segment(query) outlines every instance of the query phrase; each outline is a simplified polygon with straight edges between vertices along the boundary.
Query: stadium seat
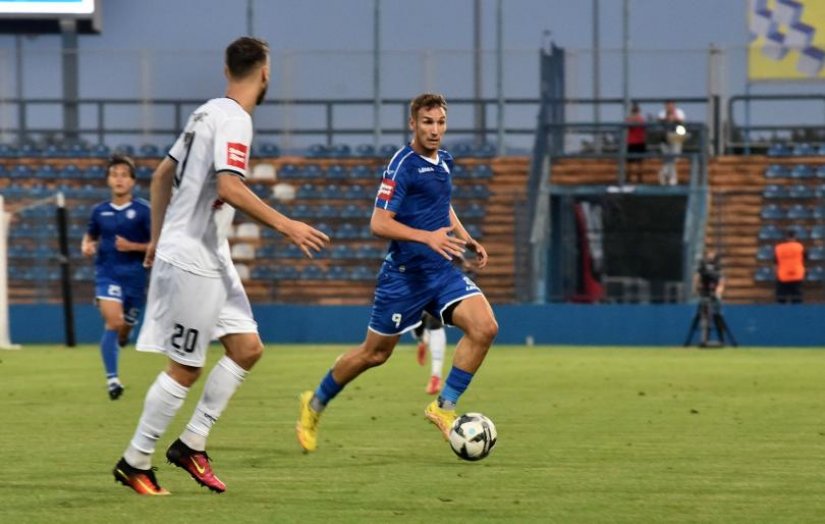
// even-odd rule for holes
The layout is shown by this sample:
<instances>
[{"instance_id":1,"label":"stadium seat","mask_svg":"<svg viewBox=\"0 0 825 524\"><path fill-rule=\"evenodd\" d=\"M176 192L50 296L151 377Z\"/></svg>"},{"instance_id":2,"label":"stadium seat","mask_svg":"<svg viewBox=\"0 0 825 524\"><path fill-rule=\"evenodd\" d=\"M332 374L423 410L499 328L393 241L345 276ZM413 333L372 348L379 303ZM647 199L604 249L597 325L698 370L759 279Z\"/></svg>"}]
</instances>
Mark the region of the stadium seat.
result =
<instances>
[{"instance_id":1,"label":"stadium seat","mask_svg":"<svg viewBox=\"0 0 825 524\"><path fill-rule=\"evenodd\" d=\"M296 191L293 185L285 182L281 182L272 186L272 197L277 200L283 202L293 201L296 197Z\"/></svg>"},{"instance_id":2,"label":"stadium seat","mask_svg":"<svg viewBox=\"0 0 825 524\"><path fill-rule=\"evenodd\" d=\"M805 280L809 282L823 282L825 279L825 269L820 266L814 266L806 269Z\"/></svg>"},{"instance_id":3,"label":"stadium seat","mask_svg":"<svg viewBox=\"0 0 825 524\"><path fill-rule=\"evenodd\" d=\"M82 176L85 179L90 180L101 181L105 178L106 174L105 168L101 165L92 165L85 169Z\"/></svg>"},{"instance_id":4,"label":"stadium seat","mask_svg":"<svg viewBox=\"0 0 825 524\"><path fill-rule=\"evenodd\" d=\"M276 144L264 142L258 145L258 155L263 158L271 158L280 156L280 149Z\"/></svg>"},{"instance_id":5,"label":"stadium seat","mask_svg":"<svg viewBox=\"0 0 825 524\"><path fill-rule=\"evenodd\" d=\"M291 265L286 266L277 266L274 270L273 278L277 280L295 280L299 278L299 273L297 268Z\"/></svg>"},{"instance_id":6,"label":"stadium seat","mask_svg":"<svg viewBox=\"0 0 825 524\"><path fill-rule=\"evenodd\" d=\"M150 166L137 166L136 171L136 177L137 181L141 181L146 182L151 181L152 176L154 171Z\"/></svg>"},{"instance_id":7,"label":"stadium seat","mask_svg":"<svg viewBox=\"0 0 825 524\"><path fill-rule=\"evenodd\" d=\"M325 274L325 278L328 280L346 280L349 275L348 269L338 265L334 265L329 268Z\"/></svg>"},{"instance_id":8,"label":"stadium seat","mask_svg":"<svg viewBox=\"0 0 825 524\"><path fill-rule=\"evenodd\" d=\"M107 145L103 144L97 144L90 147L89 150L89 156L104 159L110 157L111 153L110 149Z\"/></svg>"},{"instance_id":9,"label":"stadium seat","mask_svg":"<svg viewBox=\"0 0 825 524\"><path fill-rule=\"evenodd\" d=\"M795 156L810 156L815 155L817 151L814 147L807 143L799 143L793 145L792 154Z\"/></svg>"},{"instance_id":10,"label":"stadium seat","mask_svg":"<svg viewBox=\"0 0 825 524\"><path fill-rule=\"evenodd\" d=\"M400 149L397 145L393 144L383 144L379 149L377 153L379 158L385 159L389 159Z\"/></svg>"},{"instance_id":11,"label":"stadium seat","mask_svg":"<svg viewBox=\"0 0 825 524\"><path fill-rule=\"evenodd\" d=\"M766 204L762 209L760 213L761 218L768 220L774 220L783 219L786 217L786 213L779 205L775 204Z\"/></svg>"},{"instance_id":12,"label":"stadium seat","mask_svg":"<svg viewBox=\"0 0 825 524\"><path fill-rule=\"evenodd\" d=\"M375 153L375 149L373 145L369 144L362 144L355 147L355 156L360 157L372 157L376 156Z\"/></svg>"},{"instance_id":13,"label":"stadium seat","mask_svg":"<svg viewBox=\"0 0 825 524\"><path fill-rule=\"evenodd\" d=\"M351 157L352 155L350 146L346 144L335 144L327 148L328 157L333 158L344 158Z\"/></svg>"},{"instance_id":14,"label":"stadium seat","mask_svg":"<svg viewBox=\"0 0 825 524\"><path fill-rule=\"evenodd\" d=\"M250 271L249 267L245 264L241 263L236 263L235 267L242 281L246 281L250 279Z\"/></svg>"},{"instance_id":15,"label":"stadium seat","mask_svg":"<svg viewBox=\"0 0 825 524\"><path fill-rule=\"evenodd\" d=\"M129 144L120 144L115 147L113 154L125 155L130 156L135 156L135 149L133 145Z\"/></svg>"},{"instance_id":16,"label":"stadium seat","mask_svg":"<svg viewBox=\"0 0 825 524\"><path fill-rule=\"evenodd\" d=\"M348 175L347 170L345 167L336 164L328 167L326 174L327 178L331 180L341 180L347 178Z\"/></svg>"},{"instance_id":17,"label":"stadium seat","mask_svg":"<svg viewBox=\"0 0 825 524\"><path fill-rule=\"evenodd\" d=\"M367 165L361 164L353 166L349 173L349 178L354 179L368 178L371 179L373 178L373 169Z\"/></svg>"},{"instance_id":18,"label":"stadium seat","mask_svg":"<svg viewBox=\"0 0 825 524\"><path fill-rule=\"evenodd\" d=\"M269 180L274 181L276 178L276 172L275 167L273 164L265 162L259 162L253 167L250 179L255 180Z\"/></svg>"},{"instance_id":19,"label":"stadium seat","mask_svg":"<svg viewBox=\"0 0 825 524\"><path fill-rule=\"evenodd\" d=\"M783 239L784 235L781 229L776 226L772 224L767 224L769 225L764 225L760 228L758 236L759 239L765 241L773 241Z\"/></svg>"},{"instance_id":20,"label":"stadium seat","mask_svg":"<svg viewBox=\"0 0 825 524\"><path fill-rule=\"evenodd\" d=\"M471 154L476 157L483 158L491 158L495 156L496 152L496 148L493 144L485 142L480 145L473 148Z\"/></svg>"},{"instance_id":21,"label":"stadium seat","mask_svg":"<svg viewBox=\"0 0 825 524\"><path fill-rule=\"evenodd\" d=\"M821 261L825 260L825 247L819 246L809 248L806 253L808 260L813 261Z\"/></svg>"},{"instance_id":22,"label":"stadium seat","mask_svg":"<svg viewBox=\"0 0 825 524\"><path fill-rule=\"evenodd\" d=\"M258 224L251 222L245 222L237 225L235 232L235 238L242 239L254 239L256 240L260 238L260 227Z\"/></svg>"},{"instance_id":23,"label":"stadium seat","mask_svg":"<svg viewBox=\"0 0 825 524\"><path fill-rule=\"evenodd\" d=\"M765 178L773 179L782 178L788 176L788 169L784 165L778 164L771 164L766 169L764 173Z\"/></svg>"},{"instance_id":24,"label":"stadium seat","mask_svg":"<svg viewBox=\"0 0 825 524\"><path fill-rule=\"evenodd\" d=\"M254 247L250 244L244 243L237 243L232 246L231 251L231 256L233 260L250 260L255 258L255 251Z\"/></svg>"},{"instance_id":25,"label":"stadium seat","mask_svg":"<svg viewBox=\"0 0 825 524\"><path fill-rule=\"evenodd\" d=\"M12 145L8 144L4 144L0 143L0 157L5 158L14 158L18 156L18 151L16 147Z\"/></svg>"},{"instance_id":26,"label":"stadium seat","mask_svg":"<svg viewBox=\"0 0 825 524\"><path fill-rule=\"evenodd\" d=\"M765 266L760 266L756 271L754 276L754 280L758 282L771 282L775 280L775 274L772 268Z\"/></svg>"},{"instance_id":27,"label":"stadium seat","mask_svg":"<svg viewBox=\"0 0 825 524\"><path fill-rule=\"evenodd\" d=\"M790 198L804 199L805 198L813 198L816 194L814 189L809 186L802 184L797 184L790 187L788 194Z\"/></svg>"},{"instance_id":28,"label":"stadium seat","mask_svg":"<svg viewBox=\"0 0 825 524\"><path fill-rule=\"evenodd\" d=\"M756 255L756 259L760 261L774 261L774 247L771 245L763 245L758 248L758 250Z\"/></svg>"},{"instance_id":29,"label":"stadium seat","mask_svg":"<svg viewBox=\"0 0 825 524\"><path fill-rule=\"evenodd\" d=\"M811 228L810 238L814 240L820 240L825 239L825 225L816 225Z\"/></svg>"},{"instance_id":30,"label":"stadium seat","mask_svg":"<svg viewBox=\"0 0 825 524\"><path fill-rule=\"evenodd\" d=\"M806 240L810 238L810 233L807 228L801 225L797 224L792 225L787 228L794 231L795 235L798 240Z\"/></svg>"},{"instance_id":31,"label":"stadium seat","mask_svg":"<svg viewBox=\"0 0 825 524\"><path fill-rule=\"evenodd\" d=\"M785 186L770 184L771 185L766 185L763 191L763 197L768 199L783 198L788 197L788 192Z\"/></svg>"},{"instance_id":32,"label":"stadium seat","mask_svg":"<svg viewBox=\"0 0 825 524\"><path fill-rule=\"evenodd\" d=\"M790 147L779 143L775 143L770 145L767 152L768 156L777 157L789 156L793 150Z\"/></svg>"},{"instance_id":33,"label":"stadium seat","mask_svg":"<svg viewBox=\"0 0 825 524\"><path fill-rule=\"evenodd\" d=\"M148 157L152 158L161 156L161 152L159 147L154 144L144 144L139 147L137 154L142 157Z\"/></svg>"},{"instance_id":34,"label":"stadium seat","mask_svg":"<svg viewBox=\"0 0 825 524\"><path fill-rule=\"evenodd\" d=\"M319 280L325 278L325 271L319 266L312 264L307 266L306 266L301 270L299 278L303 280Z\"/></svg>"},{"instance_id":35,"label":"stadium seat","mask_svg":"<svg viewBox=\"0 0 825 524\"><path fill-rule=\"evenodd\" d=\"M315 186L312 184L306 183L301 185L297 192L297 198L302 200L315 198Z\"/></svg>"},{"instance_id":36,"label":"stadium seat","mask_svg":"<svg viewBox=\"0 0 825 524\"><path fill-rule=\"evenodd\" d=\"M800 164L793 166L790 171L790 177L796 179L804 179L813 178L815 173L813 169L809 166L805 164Z\"/></svg>"},{"instance_id":37,"label":"stadium seat","mask_svg":"<svg viewBox=\"0 0 825 524\"><path fill-rule=\"evenodd\" d=\"M356 227L352 224L348 223L344 223L337 228L334 235L335 239L339 239L343 240L352 239L358 238L358 232Z\"/></svg>"},{"instance_id":38,"label":"stadium seat","mask_svg":"<svg viewBox=\"0 0 825 524\"><path fill-rule=\"evenodd\" d=\"M309 158L323 158L327 157L327 149L325 145L319 144L313 144L308 147L306 155Z\"/></svg>"},{"instance_id":39,"label":"stadium seat","mask_svg":"<svg viewBox=\"0 0 825 524\"><path fill-rule=\"evenodd\" d=\"M486 164L480 164L472 169L471 174L472 178L484 179L488 179L493 176L493 172L490 166Z\"/></svg>"},{"instance_id":40,"label":"stadium seat","mask_svg":"<svg viewBox=\"0 0 825 524\"><path fill-rule=\"evenodd\" d=\"M340 216L340 211L335 207L329 204L322 204L315 209L315 217L328 220Z\"/></svg>"},{"instance_id":41,"label":"stadium seat","mask_svg":"<svg viewBox=\"0 0 825 524\"><path fill-rule=\"evenodd\" d=\"M334 259L345 259L354 258L354 254L352 249L348 245L344 244L335 244L330 251L330 257Z\"/></svg>"},{"instance_id":42,"label":"stadium seat","mask_svg":"<svg viewBox=\"0 0 825 524\"><path fill-rule=\"evenodd\" d=\"M360 265L352 268L349 275L349 279L357 281L374 280L376 276L376 271L366 266Z\"/></svg>"},{"instance_id":43,"label":"stadium seat","mask_svg":"<svg viewBox=\"0 0 825 524\"><path fill-rule=\"evenodd\" d=\"M301 172L300 168L294 164L283 164L277 173L277 178L284 180L293 179L299 177Z\"/></svg>"},{"instance_id":44,"label":"stadium seat","mask_svg":"<svg viewBox=\"0 0 825 524\"><path fill-rule=\"evenodd\" d=\"M32 171L28 166L19 164L14 166L14 167L9 173L12 179L20 179L18 180L28 179L32 177Z\"/></svg>"},{"instance_id":45,"label":"stadium seat","mask_svg":"<svg viewBox=\"0 0 825 524\"><path fill-rule=\"evenodd\" d=\"M308 164L302 167L301 177L305 178L310 179L322 178L324 175L324 171L319 165L315 164Z\"/></svg>"},{"instance_id":46,"label":"stadium seat","mask_svg":"<svg viewBox=\"0 0 825 524\"><path fill-rule=\"evenodd\" d=\"M48 182L56 178L57 176L57 171L49 164L45 164L38 167L35 173L35 177L40 180Z\"/></svg>"},{"instance_id":47,"label":"stadium seat","mask_svg":"<svg viewBox=\"0 0 825 524\"><path fill-rule=\"evenodd\" d=\"M799 204L795 204L788 208L787 214L787 218L795 220L802 220L811 218L812 214L811 209L803 205Z\"/></svg>"},{"instance_id":48,"label":"stadium seat","mask_svg":"<svg viewBox=\"0 0 825 524\"><path fill-rule=\"evenodd\" d=\"M322 199L327 200L340 198L343 192L339 186L335 184L329 184L320 187L316 193L316 197Z\"/></svg>"}]
</instances>

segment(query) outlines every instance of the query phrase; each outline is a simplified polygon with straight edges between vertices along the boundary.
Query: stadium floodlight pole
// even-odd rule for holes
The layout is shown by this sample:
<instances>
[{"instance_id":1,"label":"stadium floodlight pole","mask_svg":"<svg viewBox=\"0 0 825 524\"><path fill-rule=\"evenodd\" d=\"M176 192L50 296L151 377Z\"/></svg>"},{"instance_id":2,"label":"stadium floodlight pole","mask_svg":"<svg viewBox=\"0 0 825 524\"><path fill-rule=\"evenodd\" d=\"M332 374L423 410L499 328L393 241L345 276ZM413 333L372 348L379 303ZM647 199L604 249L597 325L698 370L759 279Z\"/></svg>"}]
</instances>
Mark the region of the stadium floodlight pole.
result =
<instances>
[{"instance_id":1,"label":"stadium floodlight pole","mask_svg":"<svg viewBox=\"0 0 825 524\"><path fill-rule=\"evenodd\" d=\"M4 197L0 194L0 349L4 350L15 349L20 349L20 345L12 344L10 337L10 333L8 303L8 284L7 243L11 213L5 213Z\"/></svg>"},{"instance_id":2,"label":"stadium floodlight pole","mask_svg":"<svg viewBox=\"0 0 825 524\"><path fill-rule=\"evenodd\" d=\"M497 155L502 157L505 153L504 136L504 110L505 106L504 101L503 76L503 0L497 0L496 9L496 46L497 50L496 57L496 64L497 68L496 77L497 103L498 108L497 115Z\"/></svg>"},{"instance_id":3,"label":"stadium floodlight pole","mask_svg":"<svg viewBox=\"0 0 825 524\"><path fill-rule=\"evenodd\" d=\"M56 196L56 216L59 239L59 259L61 270L61 282L64 316L65 343L67 347L76 347L72 291L70 259L68 241L68 227L67 212L65 206L65 198L62 192L58 192Z\"/></svg>"},{"instance_id":4,"label":"stadium floodlight pole","mask_svg":"<svg viewBox=\"0 0 825 524\"><path fill-rule=\"evenodd\" d=\"M593 0L592 5L592 73L593 105L593 121L595 125L595 135L594 143L597 153L601 152L602 146L599 126L600 122L600 106L599 102L600 94L600 34L599 21L600 17L599 8L599 0Z\"/></svg>"},{"instance_id":5,"label":"stadium floodlight pole","mask_svg":"<svg viewBox=\"0 0 825 524\"><path fill-rule=\"evenodd\" d=\"M380 119L381 103L380 76L380 23L381 17L380 0L374 0L373 41L373 85L374 93L373 124L374 146L377 152L380 146L381 136L381 123Z\"/></svg>"}]
</instances>

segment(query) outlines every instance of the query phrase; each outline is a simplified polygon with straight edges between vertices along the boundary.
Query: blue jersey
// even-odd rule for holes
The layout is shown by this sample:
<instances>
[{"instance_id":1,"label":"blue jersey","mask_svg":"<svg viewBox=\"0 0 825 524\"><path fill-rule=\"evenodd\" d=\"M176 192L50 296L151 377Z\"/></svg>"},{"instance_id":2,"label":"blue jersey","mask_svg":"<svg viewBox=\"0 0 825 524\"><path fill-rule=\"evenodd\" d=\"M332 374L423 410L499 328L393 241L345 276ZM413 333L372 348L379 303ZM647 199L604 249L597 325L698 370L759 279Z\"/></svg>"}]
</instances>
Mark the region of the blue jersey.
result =
<instances>
[{"instance_id":1,"label":"blue jersey","mask_svg":"<svg viewBox=\"0 0 825 524\"><path fill-rule=\"evenodd\" d=\"M116 206L110 202L99 203L93 210L87 228L87 235L98 242L95 264L97 279L104 278L114 280L124 286L134 286L145 287L146 270L143 266L145 252L135 251L120 252L115 248L115 237L120 236L135 243L149 243L151 235L151 216L149 204L142 199L135 199L121 206Z\"/></svg>"},{"instance_id":2,"label":"blue jersey","mask_svg":"<svg viewBox=\"0 0 825 524\"><path fill-rule=\"evenodd\" d=\"M449 153L443 150L438 150L438 160L429 159L418 154L408 145L396 152L383 174L383 178L375 202L375 206L395 213L395 220L412 228L431 231L450 226L450 199L452 187L451 173L453 166L453 159ZM396 267L404 266L403 270L410 271L432 270L448 266L452 263L428 246L417 242L391 240L386 261Z\"/></svg>"}]
</instances>

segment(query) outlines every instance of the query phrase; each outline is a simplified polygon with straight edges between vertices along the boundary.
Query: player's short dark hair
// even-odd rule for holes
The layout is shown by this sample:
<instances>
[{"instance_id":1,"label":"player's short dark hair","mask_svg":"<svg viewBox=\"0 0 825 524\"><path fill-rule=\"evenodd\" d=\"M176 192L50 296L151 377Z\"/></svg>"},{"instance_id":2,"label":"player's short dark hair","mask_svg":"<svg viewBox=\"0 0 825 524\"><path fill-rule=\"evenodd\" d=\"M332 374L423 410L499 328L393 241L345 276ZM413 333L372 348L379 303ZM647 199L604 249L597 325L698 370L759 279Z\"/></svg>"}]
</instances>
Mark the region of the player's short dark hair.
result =
<instances>
[{"instance_id":1,"label":"player's short dark hair","mask_svg":"<svg viewBox=\"0 0 825 524\"><path fill-rule=\"evenodd\" d=\"M420 109L430 109L436 107L442 107L446 112L447 108L447 103L446 99L443 95L434 93L424 93L414 98L410 104L410 117L415 119Z\"/></svg>"},{"instance_id":2,"label":"player's short dark hair","mask_svg":"<svg viewBox=\"0 0 825 524\"><path fill-rule=\"evenodd\" d=\"M267 42L261 39L250 37L241 37L232 42L226 49L225 54L225 62L230 74L234 78L243 78L250 74L255 68L265 63L269 52L269 46Z\"/></svg>"},{"instance_id":3,"label":"player's short dark hair","mask_svg":"<svg viewBox=\"0 0 825 524\"><path fill-rule=\"evenodd\" d=\"M132 158L125 155L115 154L110 157L107 164L106 173L107 177L109 174L109 172L112 167L118 165L126 165L129 169L130 176L134 179L136 178L136 167L134 162Z\"/></svg>"}]
</instances>

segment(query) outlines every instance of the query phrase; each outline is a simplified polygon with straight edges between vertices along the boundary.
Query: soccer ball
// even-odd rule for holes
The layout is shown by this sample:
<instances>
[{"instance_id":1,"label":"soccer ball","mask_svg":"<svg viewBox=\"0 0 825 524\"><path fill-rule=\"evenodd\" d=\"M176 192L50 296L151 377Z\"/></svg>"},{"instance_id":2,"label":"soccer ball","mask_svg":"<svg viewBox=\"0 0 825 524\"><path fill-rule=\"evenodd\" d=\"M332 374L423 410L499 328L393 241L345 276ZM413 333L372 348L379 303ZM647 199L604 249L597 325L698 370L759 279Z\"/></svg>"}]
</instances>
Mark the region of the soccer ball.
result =
<instances>
[{"instance_id":1,"label":"soccer ball","mask_svg":"<svg viewBox=\"0 0 825 524\"><path fill-rule=\"evenodd\" d=\"M489 418L480 413L467 413L461 415L454 421L449 434L449 442L452 450L461 458L468 461L477 461L486 457L495 447L497 439L497 432L494 424Z\"/></svg>"}]
</instances>

